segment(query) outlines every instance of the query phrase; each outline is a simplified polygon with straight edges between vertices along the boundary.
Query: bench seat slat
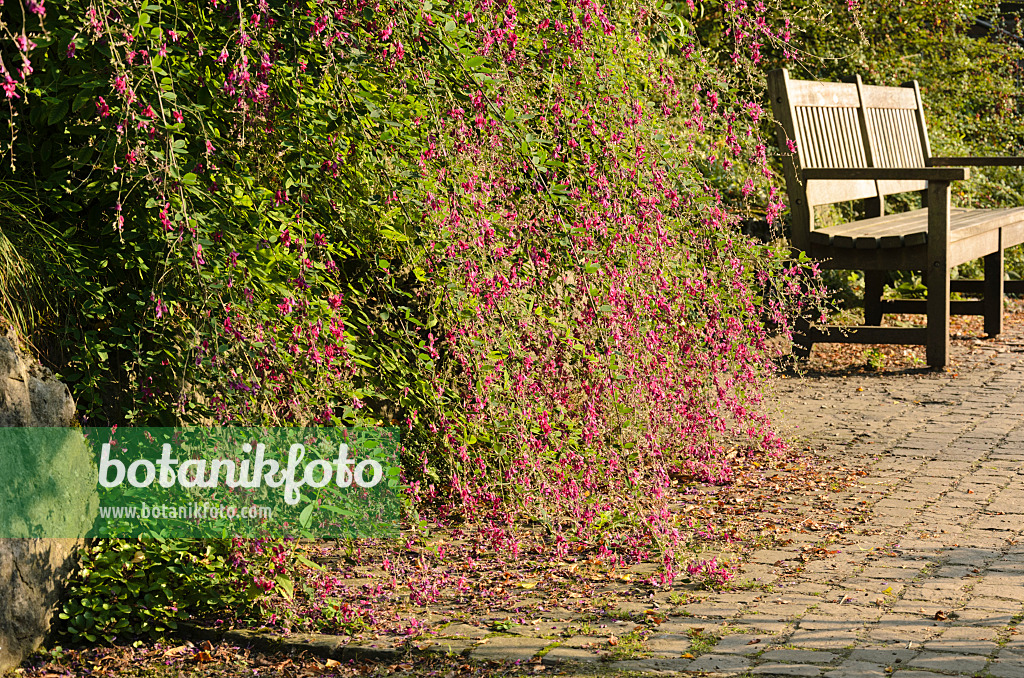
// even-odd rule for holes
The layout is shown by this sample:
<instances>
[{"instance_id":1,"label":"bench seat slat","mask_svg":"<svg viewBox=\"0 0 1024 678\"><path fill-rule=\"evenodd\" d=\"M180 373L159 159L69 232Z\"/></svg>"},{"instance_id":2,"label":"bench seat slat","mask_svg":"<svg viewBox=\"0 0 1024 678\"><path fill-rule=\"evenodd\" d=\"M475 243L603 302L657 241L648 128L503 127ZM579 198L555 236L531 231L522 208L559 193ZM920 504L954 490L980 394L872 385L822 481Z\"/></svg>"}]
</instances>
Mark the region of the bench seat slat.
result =
<instances>
[{"instance_id":1,"label":"bench seat slat","mask_svg":"<svg viewBox=\"0 0 1024 678\"><path fill-rule=\"evenodd\" d=\"M814 231L810 235L813 244L845 248L869 249L919 245L927 243L927 208L908 212L845 223ZM1016 227L1008 239L1016 242L1004 242L1004 247L1019 244L1024 236L1024 207L1004 209L972 209L954 208L950 210L950 243L975 237L1001 228Z\"/></svg>"}]
</instances>

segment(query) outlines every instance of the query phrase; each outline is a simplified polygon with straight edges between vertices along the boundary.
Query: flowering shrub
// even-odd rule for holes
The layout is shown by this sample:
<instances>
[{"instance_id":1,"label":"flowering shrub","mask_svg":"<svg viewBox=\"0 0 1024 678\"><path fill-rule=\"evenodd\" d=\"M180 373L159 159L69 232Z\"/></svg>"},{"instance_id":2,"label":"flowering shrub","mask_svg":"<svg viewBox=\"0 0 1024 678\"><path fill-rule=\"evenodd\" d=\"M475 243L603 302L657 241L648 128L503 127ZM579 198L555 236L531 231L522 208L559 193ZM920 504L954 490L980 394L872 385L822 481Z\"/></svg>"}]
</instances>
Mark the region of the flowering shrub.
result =
<instances>
[{"instance_id":1,"label":"flowering shrub","mask_svg":"<svg viewBox=\"0 0 1024 678\"><path fill-rule=\"evenodd\" d=\"M671 16L640 1L613 8L592 0L552 3L485 0L285 3L72 1L28 17L20 73L8 93L12 138L7 181L30 181L65 242L70 263L50 271L64 314L39 331L56 339L53 353L90 419L114 423L393 423L404 427L409 516L466 522L468 536L510 558L527 548L556 557L587 551L612 564L656 556L671 579L690 524L666 509L673 475L727 483L736 459L780 447L759 407L760 387L772 368L768 326L785 333L787 315L798 305L800 265L740 235L717 187L722 177L744 165L743 199L765 195L768 219L777 220L783 207L770 178L760 103L735 98L737 71L714 65L691 31L691 7ZM764 39L781 40L763 6L729 1L722 35L738 63L758 64Z\"/></svg>"}]
</instances>

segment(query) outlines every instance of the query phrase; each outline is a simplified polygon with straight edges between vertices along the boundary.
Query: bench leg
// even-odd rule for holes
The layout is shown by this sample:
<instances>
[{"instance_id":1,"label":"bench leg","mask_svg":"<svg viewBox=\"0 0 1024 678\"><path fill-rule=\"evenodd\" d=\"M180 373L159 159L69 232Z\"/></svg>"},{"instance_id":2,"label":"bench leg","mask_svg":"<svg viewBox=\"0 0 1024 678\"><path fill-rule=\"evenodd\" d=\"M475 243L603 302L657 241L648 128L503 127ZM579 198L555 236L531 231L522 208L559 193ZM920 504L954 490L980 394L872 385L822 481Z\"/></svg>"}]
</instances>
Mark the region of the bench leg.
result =
<instances>
[{"instance_id":1,"label":"bench leg","mask_svg":"<svg viewBox=\"0 0 1024 678\"><path fill-rule=\"evenodd\" d=\"M872 326L876 326L881 325L883 313L881 299L883 293L885 277L885 271L864 271L865 286L864 293L864 303L865 325Z\"/></svg>"},{"instance_id":2,"label":"bench leg","mask_svg":"<svg viewBox=\"0 0 1024 678\"><path fill-rule=\"evenodd\" d=\"M949 317L950 307L950 276L947 267L940 270L934 269L928 272L927 281L927 337L926 356L928 365L934 369L944 369L948 364L950 345L949 335L950 331Z\"/></svg>"},{"instance_id":3,"label":"bench leg","mask_svg":"<svg viewBox=\"0 0 1024 678\"><path fill-rule=\"evenodd\" d=\"M999 251L984 257L984 327L987 337L997 337L1002 331L1003 282L1004 270L1003 253L1001 245Z\"/></svg>"},{"instance_id":4,"label":"bench leg","mask_svg":"<svg viewBox=\"0 0 1024 678\"><path fill-rule=\"evenodd\" d=\"M928 365L934 370L943 370L948 366L950 350L950 297L949 230L950 192L948 181L929 181L927 190L928 208L928 249L926 278L927 290L926 308L927 314L926 356Z\"/></svg>"}]
</instances>

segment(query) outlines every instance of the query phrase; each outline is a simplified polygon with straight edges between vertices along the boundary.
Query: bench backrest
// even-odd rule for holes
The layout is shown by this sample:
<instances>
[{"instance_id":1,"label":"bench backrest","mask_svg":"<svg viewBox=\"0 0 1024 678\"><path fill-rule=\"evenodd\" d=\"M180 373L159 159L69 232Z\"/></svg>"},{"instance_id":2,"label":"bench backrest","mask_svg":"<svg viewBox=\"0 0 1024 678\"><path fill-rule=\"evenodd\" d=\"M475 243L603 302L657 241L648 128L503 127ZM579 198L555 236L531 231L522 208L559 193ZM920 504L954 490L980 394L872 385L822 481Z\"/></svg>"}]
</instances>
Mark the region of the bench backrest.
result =
<instances>
[{"instance_id":1,"label":"bench backrest","mask_svg":"<svg viewBox=\"0 0 1024 678\"><path fill-rule=\"evenodd\" d=\"M792 80L785 68L768 73L769 93L774 114L779 124L778 141L782 151L792 218L794 246L806 248L809 233L814 224L814 206L854 200L867 199L875 213L882 214L884 195L926 189L926 183L919 181L800 181L798 171L805 168L924 167L930 154L920 95L916 82L900 87L863 86L858 75L852 82L821 82ZM787 149L789 140L795 145L795 153L789 154Z\"/></svg>"}]
</instances>

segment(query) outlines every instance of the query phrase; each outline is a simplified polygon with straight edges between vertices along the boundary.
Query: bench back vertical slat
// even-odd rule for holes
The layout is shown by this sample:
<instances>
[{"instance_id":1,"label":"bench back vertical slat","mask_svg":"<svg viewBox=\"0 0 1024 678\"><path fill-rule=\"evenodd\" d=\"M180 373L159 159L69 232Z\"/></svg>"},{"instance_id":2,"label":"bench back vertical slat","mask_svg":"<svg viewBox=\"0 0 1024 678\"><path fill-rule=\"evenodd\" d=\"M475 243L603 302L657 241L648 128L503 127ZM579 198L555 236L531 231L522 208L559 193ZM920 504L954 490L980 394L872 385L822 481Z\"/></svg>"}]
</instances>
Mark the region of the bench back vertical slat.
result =
<instances>
[{"instance_id":1,"label":"bench back vertical slat","mask_svg":"<svg viewBox=\"0 0 1024 678\"><path fill-rule=\"evenodd\" d=\"M858 121L859 96L855 84L789 80L787 75L782 94L784 102L775 101L779 96L773 96L773 106L780 109L791 107L796 135L797 161L800 168L850 168L867 166L864 141ZM878 193L874 181L827 182L829 181L806 181L805 191L808 204L812 206L876 197Z\"/></svg>"},{"instance_id":2,"label":"bench back vertical slat","mask_svg":"<svg viewBox=\"0 0 1024 678\"><path fill-rule=\"evenodd\" d=\"M900 168L924 167L928 149L922 140L923 120L918 92L914 86L888 87L862 85L861 93L874 166ZM923 190L928 186L925 181L887 180L877 182L880 195Z\"/></svg>"}]
</instances>

